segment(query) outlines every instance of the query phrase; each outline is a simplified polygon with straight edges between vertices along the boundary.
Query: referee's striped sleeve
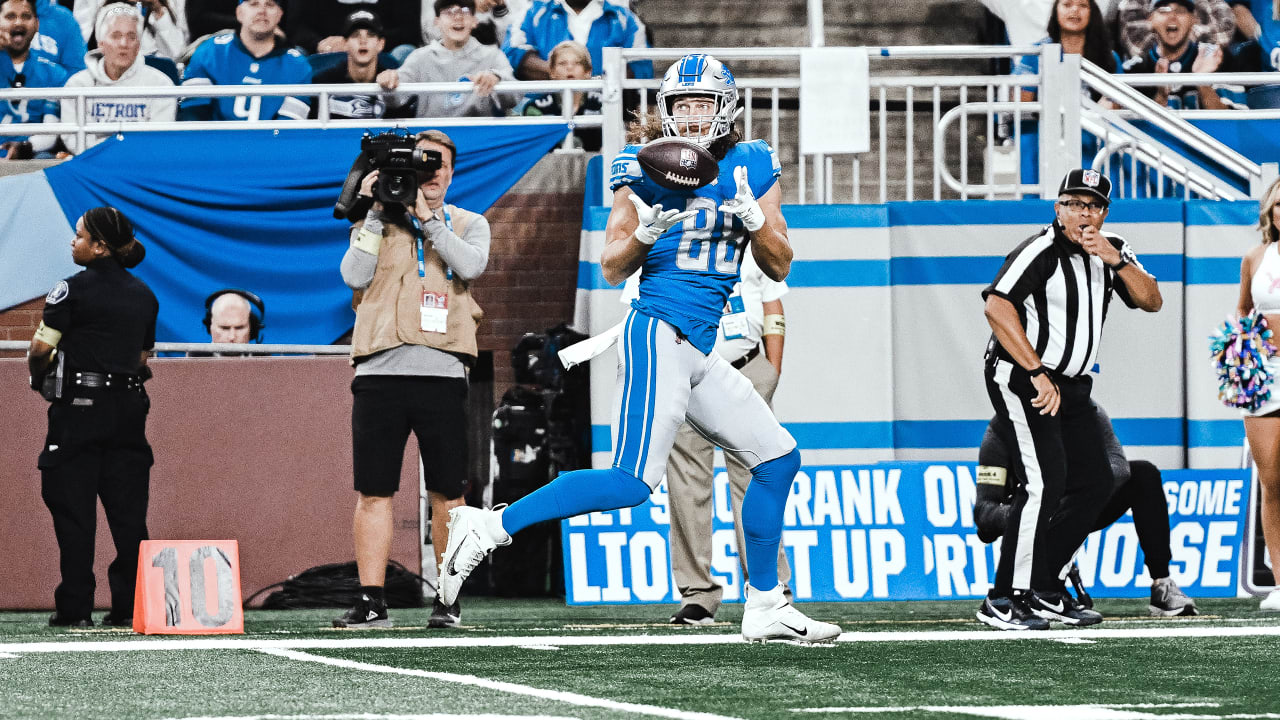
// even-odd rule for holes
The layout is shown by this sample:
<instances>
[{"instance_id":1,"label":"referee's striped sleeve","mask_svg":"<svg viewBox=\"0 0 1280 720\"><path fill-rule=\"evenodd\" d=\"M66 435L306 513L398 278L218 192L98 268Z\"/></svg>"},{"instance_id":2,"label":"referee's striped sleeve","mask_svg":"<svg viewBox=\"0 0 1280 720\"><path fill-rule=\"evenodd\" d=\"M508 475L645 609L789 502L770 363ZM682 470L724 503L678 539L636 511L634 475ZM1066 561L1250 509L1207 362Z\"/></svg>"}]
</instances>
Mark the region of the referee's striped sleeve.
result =
<instances>
[{"instance_id":1,"label":"referee's striped sleeve","mask_svg":"<svg viewBox=\"0 0 1280 720\"><path fill-rule=\"evenodd\" d=\"M1053 230L1051 225L1046 231L1023 242L1009 254L993 282L981 293L984 299L994 294L1007 300L1016 305L1020 304L1035 290L1043 286L1053 265L1050 258L1047 254L1053 246Z\"/></svg>"}]
</instances>

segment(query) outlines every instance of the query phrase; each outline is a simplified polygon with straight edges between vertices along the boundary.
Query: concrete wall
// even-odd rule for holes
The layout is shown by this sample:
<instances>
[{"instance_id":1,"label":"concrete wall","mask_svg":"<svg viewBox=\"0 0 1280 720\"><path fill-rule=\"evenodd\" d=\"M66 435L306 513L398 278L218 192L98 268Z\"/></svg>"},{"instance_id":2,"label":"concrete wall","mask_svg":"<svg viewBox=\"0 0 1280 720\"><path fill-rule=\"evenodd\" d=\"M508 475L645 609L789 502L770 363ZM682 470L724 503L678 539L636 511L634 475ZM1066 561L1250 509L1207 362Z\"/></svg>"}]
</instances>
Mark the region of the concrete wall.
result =
<instances>
[{"instance_id":1,"label":"concrete wall","mask_svg":"<svg viewBox=\"0 0 1280 720\"><path fill-rule=\"evenodd\" d=\"M153 403L147 431L157 461L152 470L149 530L153 539L238 539L244 596L315 565L354 560L350 523L356 495L352 487L350 424L350 369L345 358L268 358L154 359L154 378L147 386ZM35 465L44 440L46 403L26 387L27 372L23 359L0 359L0 407L5 408L0 433L0 493L5 499L0 544L6 554L0 566L0 608L48 608L58 581L57 548L50 517L40 498L40 474ZM401 493L396 496L392 557L413 570L419 568L417 454L413 448L406 456ZM99 608L110 603L104 571L114 555L104 517L99 509L96 570Z\"/></svg>"}]
</instances>

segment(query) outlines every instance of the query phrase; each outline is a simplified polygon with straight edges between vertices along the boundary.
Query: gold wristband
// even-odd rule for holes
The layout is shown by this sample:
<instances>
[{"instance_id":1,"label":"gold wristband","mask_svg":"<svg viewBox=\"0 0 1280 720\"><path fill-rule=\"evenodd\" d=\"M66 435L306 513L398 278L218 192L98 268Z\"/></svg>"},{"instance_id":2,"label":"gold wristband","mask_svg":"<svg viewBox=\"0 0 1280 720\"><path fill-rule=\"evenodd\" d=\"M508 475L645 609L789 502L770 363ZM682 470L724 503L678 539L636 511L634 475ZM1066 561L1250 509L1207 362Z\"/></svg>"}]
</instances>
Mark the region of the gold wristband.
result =
<instances>
[{"instance_id":1,"label":"gold wristband","mask_svg":"<svg viewBox=\"0 0 1280 720\"><path fill-rule=\"evenodd\" d=\"M375 256L378 255L383 236L361 227L352 243L354 247Z\"/></svg>"},{"instance_id":2,"label":"gold wristband","mask_svg":"<svg viewBox=\"0 0 1280 720\"><path fill-rule=\"evenodd\" d=\"M785 336L786 332L786 325L785 316L780 314L773 314L769 315L765 315L763 319L763 327L762 336L774 335Z\"/></svg>"},{"instance_id":3,"label":"gold wristband","mask_svg":"<svg viewBox=\"0 0 1280 720\"><path fill-rule=\"evenodd\" d=\"M32 339L37 340L50 346L56 348L62 336L62 332L49 327L42 321L38 327Z\"/></svg>"}]
</instances>

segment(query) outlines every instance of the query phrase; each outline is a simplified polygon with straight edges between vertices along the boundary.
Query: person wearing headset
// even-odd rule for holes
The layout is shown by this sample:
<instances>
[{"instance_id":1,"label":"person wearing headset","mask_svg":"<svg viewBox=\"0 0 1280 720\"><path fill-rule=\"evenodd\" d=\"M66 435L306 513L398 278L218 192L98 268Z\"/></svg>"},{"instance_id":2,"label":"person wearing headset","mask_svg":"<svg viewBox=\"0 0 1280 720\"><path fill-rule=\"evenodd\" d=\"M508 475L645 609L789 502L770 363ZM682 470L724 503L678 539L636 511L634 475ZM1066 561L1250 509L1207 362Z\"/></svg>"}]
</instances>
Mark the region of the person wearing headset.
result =
<instances>
[{"instance_id":1,"label":"person wearing headset","mask_svg":"<svg viewBox=\"0 0 1280 720\"><path fill-rule=\"evenodd\" d=\"M203 323L211 338L211 343L240 343L261 342L265 307L263 301L257 295L242 289L229 288L215 291L205 300L206 312Z\"/></svg>"}]
</instances>

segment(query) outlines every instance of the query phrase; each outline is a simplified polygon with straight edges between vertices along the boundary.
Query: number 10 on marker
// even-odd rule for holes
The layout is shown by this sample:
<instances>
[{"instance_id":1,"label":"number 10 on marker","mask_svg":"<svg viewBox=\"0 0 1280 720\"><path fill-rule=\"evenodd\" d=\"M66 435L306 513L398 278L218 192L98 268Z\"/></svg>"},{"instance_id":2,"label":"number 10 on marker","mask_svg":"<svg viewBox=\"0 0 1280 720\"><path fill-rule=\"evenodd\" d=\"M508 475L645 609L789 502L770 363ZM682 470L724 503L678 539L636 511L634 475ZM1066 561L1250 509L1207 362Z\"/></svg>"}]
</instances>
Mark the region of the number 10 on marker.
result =
<instances>
[{"instance_id":1,"label":"number 10 on marker","mask_svg":"<svg viewBox=\"0 0 1280 720\"><path fill-rule=\"evenodd\" d=\"M134 631L148 634L243 634L243 616L238 558L238 543L233 540L207 541L175 541L149 540L141 543L134 613Z\"/></svg>"}]
</instances>

